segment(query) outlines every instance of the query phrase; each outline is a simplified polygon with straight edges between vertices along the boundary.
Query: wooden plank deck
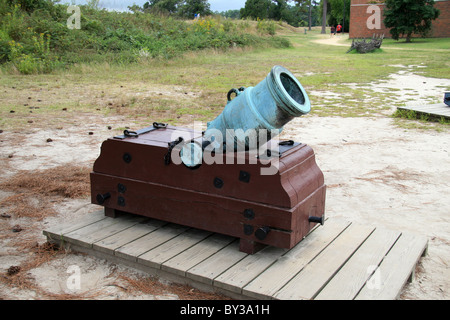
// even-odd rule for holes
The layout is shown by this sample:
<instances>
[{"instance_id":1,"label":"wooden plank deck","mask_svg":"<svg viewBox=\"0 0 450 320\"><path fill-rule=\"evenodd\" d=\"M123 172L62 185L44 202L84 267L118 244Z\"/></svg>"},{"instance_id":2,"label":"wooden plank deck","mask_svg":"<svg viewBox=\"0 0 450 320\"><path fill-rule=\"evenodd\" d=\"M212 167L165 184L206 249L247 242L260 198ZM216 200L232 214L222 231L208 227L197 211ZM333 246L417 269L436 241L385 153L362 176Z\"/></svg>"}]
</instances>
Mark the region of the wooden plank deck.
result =
<instances>
[{"instance_id":1,"label":"wooden plank deck","mask_svg":"<svg viewBox=\"0 0 450 320\"><path fill-rule=\"evenodd\" d=\"M411 110L421 114L425 114L440 118L441 117L443 117L447 119L450 119L450 106L448 106L444 103L437 103L439 104L421 105L413 105L398 107L399 110L404 110L408 111Z\"/></svg>"},{"instance_id":2,"label":"wooden plank deck","mask_svg":"<svg viewBox=\"0 0 450 320\"><path fill-rule=\"evenodd\" d=\"M294 299L397 299L407 280L412 278L417 263L427 249L428 239L386 229L360 225L337 219L329 218L324 225L316 228L302 241L290 250L271 247L266 247L252 256L239 251L239 239L218 234L134 215L125 215L115 219L104 216L103 211L97 211L83 221L42 231L49 241L103 258L122 263L164 276L170 276L172 280L190 284L196 287L226 294L234 298L287 300Z\"/></svg>"}]
</instances>

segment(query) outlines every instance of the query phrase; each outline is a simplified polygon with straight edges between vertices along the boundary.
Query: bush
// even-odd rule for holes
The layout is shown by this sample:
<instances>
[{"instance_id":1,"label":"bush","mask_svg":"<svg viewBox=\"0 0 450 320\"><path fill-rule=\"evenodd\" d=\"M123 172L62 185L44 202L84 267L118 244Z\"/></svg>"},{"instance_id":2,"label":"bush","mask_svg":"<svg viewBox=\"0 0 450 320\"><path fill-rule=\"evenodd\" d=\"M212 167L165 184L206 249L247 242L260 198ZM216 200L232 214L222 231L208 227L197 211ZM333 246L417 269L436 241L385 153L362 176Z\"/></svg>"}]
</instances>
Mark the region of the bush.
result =
<instances>
[{"instance_id":1,"label":"bush","mask_svg":"<svg viewBox=\"0 0 450 320\"><path fill-rule=\"evenodd\" d=\"M258 21L257 34L252 29L248 21L234 21L209 17L187 22L176 18L144 13L111 12L98 9L93 5L80 6L81 16L81 29L68 29L66 23L70 15L67 11L67 5L55 4L49 0L0 0L0 63L12 65L20 72L25 74L47 72L64 65L85 62L132 63L145 59L154 58L170 59L186 52L211 48L223 50L238 46L274 46L281 47L290 46L288 41L275 37L276 24L272 21L266 20ZM266 37L267 33L273 37Z\"/></svg>"},{"instance_id":2,"label":"bush","mask_svg":"<svg viewBox=\"0 0 450 320\"><path fill-rule=\"evenodd\" d=\"M33 37L34 44L32 53L27 53L21 44L12 40L9 43L10 50L9 55L9 59L19 72L23 74L48 73L52 71L57 65L57 61L52 55L49 47L50 39L49 35L45 36L41 33L38 37L36 36Z\"/></svg>"},{"instance_id":3,"label":"bush","mask_svg":"<svg viewBox=\"0 0 450 320\"><path fill-rule=\"evenodd\" d=\"M274 21L272 20L264 20L266 19L260 20L258 17L257 22L257 30L262 34L268 34L272 36L274 36L276 33L276 25Z\"/></svg>"},{"instance_id":4,"label":"bush","mask_svg":"<svg viewBox=\"0 0 450 320\"><path fill-rule=\"evenodd\" d=\"M11 40L8 34L2 30L0 30L0 63L4 63L7 61L10 54L10 47L9 43Z\"/></svg>"}]
</instances>

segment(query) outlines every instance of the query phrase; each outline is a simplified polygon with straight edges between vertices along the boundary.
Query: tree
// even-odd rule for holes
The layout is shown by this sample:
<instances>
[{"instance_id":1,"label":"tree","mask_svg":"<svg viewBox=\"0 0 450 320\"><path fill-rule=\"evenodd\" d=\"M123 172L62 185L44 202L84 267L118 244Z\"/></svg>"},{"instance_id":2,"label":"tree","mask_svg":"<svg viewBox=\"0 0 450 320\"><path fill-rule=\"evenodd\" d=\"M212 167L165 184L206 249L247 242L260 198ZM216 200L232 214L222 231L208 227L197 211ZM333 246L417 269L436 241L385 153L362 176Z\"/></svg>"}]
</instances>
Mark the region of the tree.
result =
<instances>
[{"instance_id":1,"label":"tree","mask_svg":"<svg viewBox=\"0 0 450 320\"><path fill-rule=\"evenodd\" d=\"M144 11L153 11L171 14L177 13L178 7L182 1L180 0L151 0L144 3L143 7Z\"/></svg>"},{"instance_id":2,"label":"tree","mask_svg":"<svg viewBox=\"0 0 450 320\"><path fill-rule=\"evenodd\" d=\"M129 11L130 11L136 14L141 13L144 11L142 6L141 8L139 5L134 4L132 5L127 7Z\"/></svg>"},{"instance_id":3,"label":"tree","mask_svg":"<svg viewBox=\"0 0 450 320\"><path fill-rule=\"evenodd\" d=\"M312 0L292 0L297 3L298 6L308 5L308 30L311 30L313 17L312 18L313 7L317 6L318 3L316 1Z\"/></svg>"},{"instance_id":4,"label":"tree","mask_svg":"<svg viewBox=\"0 0 450 320\"><path fill-rule=\"evenodd\" d=\"M282 20L282 16L283 10L284 12L287 7L287 5L286 0L272 0L272 1L269 8L269 19L278 20Z\"/></svg>"},{"instance_id":5,"label":"tree","mask_svg":"<svg viewBox=\"0 0 450 320\"><path fill-rule=\"evenodd\" d=\"M431 30L431 26L432 20L436 19L439 15L440 11L432 6L435 4L434 0L386 0L385 3L386 6L384 12L384 24L387 28L391 28L390 32L393 39L398 40L402 35L402 37L406 36L406 42L411 42L411 38L413 34L424 36Z\"/></svg>"},{"instance_id":6,"label":"tree","mask_svg":"<svg viewBox=\"0 0 450 320\"><path fill-rule=\"evenodd\" d=\"M52 5L51 1L47 0L8 0L7 3L12 6L16 5L20 5L22 9L23 9L29 13L30 13L38 9L47 9Z\"/></svg>"},{"instance_id":7,"label":"tree","mask_svg":"<svg viewBox=\"0 0 450 320\"><path fill-rule=\"evenodd\" d=\"M297 4L293 6L286 4L280 11L279 21L280 20L284 21L287 23L292 26L297 27L305 25L305 21L302 20L306 20L304 14L304 8L300 6Z\"/></svg>"},{"instance_id":8,"label":"tree","mask_svg":"<svg viewBox=\"0 0 450 320\"><path fill-rule=\"evenodd\" d=\"M229 10L221 12L215 12L215 14L217 14L227 18L236 19L240 19L240 10L236 9L237 10Z\"/></svg>"},{"instance_id":9,"label":"tree","mask_svg":"<svg viewBox=\"0 0 450 320\"><path fill-rule=\"evenodd\" d=\"M200 16L204 16L211 15L212 13L208 0L185 0L183 5L181 6L179 11L181 16L185 17L186 18L194 18L195 14L200 14Z\"/></svg>"},{"instance_id":10,"label":"tree","mask_svg":"<svg viewBox=\"0 0 450 320\"><path fill-rule=\"evenodd\" d=\"M240 14L241 18L264 19L269 19L283 21L295 27L304 26L308 25L307 21L311 19L311 26L318 22L318 12L319 8L316 4L315 0L247 0L244 8L241 9ZM293 6L289 3L295 4ZM310 8L310 14L308 12ZM309 14L310 19L308 17Z\"/></svg>"},{"instance_id":11,"label":"tree","mask_svg":"<svg viewBox=\"0 0 450 320\"><path fill-rule=\"evenodd\" d=\"M350 4L350 0L327 0L330 6L330 10L328 12L329 15L327 21L329 26L340 24L343 26L343 30L349 30Z\"/></svg>"},{"instance_id":12,"label":"tree","mask_svg":"<svg viewBox=\"0 0 450 320\"><path fill-rule=\"evenodd\" d=\"M322 11L323 9L322 16L322 25L321 34L326 34L326 30L327 16L327 7L328 5L327 0L323 0L322 3Z\"/></svg>"},{"instance_id":13,"label":"tree","mask_svg":"<svg viewBox=\"0 0 450 320\"><path fill-rule=\"evenodd\" d=\"M269 0L247 0L244 8L242 8L240 13L242 18L251 17L249 18L258 19L256 18L263 19L267 19L269 16L269 10L271 5L271 1Z\"/></svg>"},{"instance_id":14,"label":"tree","mask_svg":"<svg viewBox=\"0 0 450 320\"><path fill-rule=\"evenodd\" d=\"M288 22L293 20L292 14L293 8L287 4L287 0L246 0L245 7L241 9L241 18L250 17L254 19L263 19L282 20Z\"/></svg>"}]
</instances>

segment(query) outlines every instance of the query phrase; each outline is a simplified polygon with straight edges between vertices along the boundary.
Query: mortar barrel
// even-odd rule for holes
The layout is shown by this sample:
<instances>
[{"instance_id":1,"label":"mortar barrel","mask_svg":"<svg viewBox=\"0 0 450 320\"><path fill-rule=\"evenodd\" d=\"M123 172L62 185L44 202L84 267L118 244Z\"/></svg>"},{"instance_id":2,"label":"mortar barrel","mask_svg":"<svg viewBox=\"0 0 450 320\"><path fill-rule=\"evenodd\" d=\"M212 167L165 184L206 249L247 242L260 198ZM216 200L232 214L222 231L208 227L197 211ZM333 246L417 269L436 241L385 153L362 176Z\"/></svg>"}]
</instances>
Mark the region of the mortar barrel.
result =
<instances>
[{"instance_id":1,"label":"mortar barrel","mask_svg":"<svg viewBox=\"0 0 450 320\"><path fill-rule=\"evenodd\" d=\"M203 135L203 143L191 142L184 146L180 153L182 161L187 167L196 168L201 161L203 151L206 147L226 151L236 151L253 150L263 145L282 131L284 125L294 118L309 113L311 108L310 101L307 94L300 83L290 71L281 66L274 66L264 80L254 87L231 89L227 96L228 102L223 111L217 118L207 124L207 128ZM231 99L232 93L236 94L235 98Z\"/></svg>"},{"instance_id":2,"label":"mortar barrel","mask_svg":"<svg viewBox=\"0 0 450 320\"><path fill-rule=\"evenodd\" d=\"M225 150L226 143L233 143L235 150L247 150L255 148L255 144L249 142L254 141L258 146L261 128L270 133L265 139L269 140L278 134L283 128L283 126L294 118L309 113L311 108L310 101L307 94L300 83L290 71L281 66L274 66L266 78L254 87L242 88L238 90L233 89L236 94L235 98L228 102L223 111L217 118L207 124L207 129L204 134L204 139L211 141L216 140L219 134Z\"/></svg>"}]
</instances>

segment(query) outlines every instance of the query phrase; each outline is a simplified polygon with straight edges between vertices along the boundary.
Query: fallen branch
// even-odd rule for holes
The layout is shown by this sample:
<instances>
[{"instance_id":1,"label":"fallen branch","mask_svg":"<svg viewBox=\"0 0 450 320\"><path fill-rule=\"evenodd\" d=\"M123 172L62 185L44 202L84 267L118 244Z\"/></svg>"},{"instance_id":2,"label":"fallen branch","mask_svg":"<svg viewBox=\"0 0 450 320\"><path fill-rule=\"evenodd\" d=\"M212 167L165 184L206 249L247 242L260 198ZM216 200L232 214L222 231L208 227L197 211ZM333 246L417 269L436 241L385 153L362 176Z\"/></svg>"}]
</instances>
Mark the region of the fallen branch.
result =
<instances>
[{"instance_id":1,"label":"fallen branch","mask_svg":"<svg viewBox=\"0 0 450 320\"><path fill-rule=\"evenodd\" d=\"M353 50L355 50L359 53L368 53L380 48L383 40L384 38L384 34L380 36L377 36L374 34L371 40L363 39L357 40L353 39L352 42L350 49L345 53L349 53Z\"/></svg>"}]
</instances>

